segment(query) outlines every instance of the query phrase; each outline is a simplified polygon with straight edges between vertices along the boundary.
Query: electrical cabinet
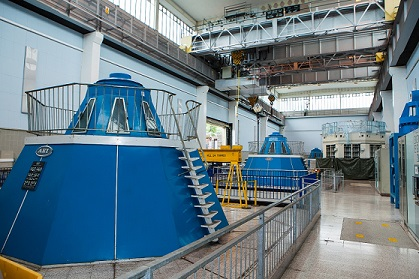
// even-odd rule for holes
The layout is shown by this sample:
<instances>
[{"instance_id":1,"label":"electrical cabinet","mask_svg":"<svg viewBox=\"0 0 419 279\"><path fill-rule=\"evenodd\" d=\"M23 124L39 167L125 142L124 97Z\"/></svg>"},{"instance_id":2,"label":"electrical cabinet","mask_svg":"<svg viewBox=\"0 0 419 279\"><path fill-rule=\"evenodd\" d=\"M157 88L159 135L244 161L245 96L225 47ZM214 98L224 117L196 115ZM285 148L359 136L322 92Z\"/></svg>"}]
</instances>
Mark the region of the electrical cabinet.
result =
<instances>
[{"instance_id":1,"label":"electrical cabinet","mask_svg":"<svg viewBox=\"0 0 419 279\"><path fill-rule=\"evenodd\" d=\"M418 129L399 138L399 171L400 210L403 216L405 224L417 239L419 239L419 189L418 191L419 183L419 131Z\"/></svg>"},{"instance_id":2,"label":"electrical cabinet","mask_svg":"<svg viewBox=\"0 0 419 279\"><path fill-rule=\"evenodd\" d=\"M381 148L377 150L376 149L374 158L375 160L375 187L378 192L382 195L389 196L390 194L390 186L389 163L389 149L387 148Z\"/></svg>"}]
</instances>

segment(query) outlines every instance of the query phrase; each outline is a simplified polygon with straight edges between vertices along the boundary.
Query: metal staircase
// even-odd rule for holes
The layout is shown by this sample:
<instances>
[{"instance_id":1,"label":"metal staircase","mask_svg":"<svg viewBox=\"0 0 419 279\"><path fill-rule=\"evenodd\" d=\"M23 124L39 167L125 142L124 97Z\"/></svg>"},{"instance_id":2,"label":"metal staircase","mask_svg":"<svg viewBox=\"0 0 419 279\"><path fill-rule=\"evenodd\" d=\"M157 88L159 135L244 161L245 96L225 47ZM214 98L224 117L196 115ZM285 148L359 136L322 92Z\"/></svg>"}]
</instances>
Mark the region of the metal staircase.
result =
<instances>
[{"instance_id":1,"label":"metal staircase","mask_svg":"<svg viewBox=\"0 0 419 279\"><path fill-rule=\"evenodd\" d=\"M200 150L202 153L202 145L197 134L196 124L199 114L200 103L190 100L186 102L187 111L185 117L186 118L176 117L174 119L178 130L178 134L181 145L178 149L184 155L178 158L187 164L182 166L185 171L181 174L186 178L191 180L192 183L187 186L193 190L191 197L196 199L198 203L195 203L194 207L199 208L201 212L197 216L204 219L205 224L200 226L207 229L210 234L215 232L215 228L222 222L219 220L213 220L213 218L219 211L211 211L210 208L216 203L206 200L211 196L212 192L202 192L209 184L199 182L203 178L207 175L198 173L197 171L207 165L206 160L203 160L203 165L194 165L194 162L200 159L197 151L198 157L191 157L191 153L198 150L195 148L190 148L186 146L186 140L189 144L190 141L195 139L197 142ZM183 119L183 125L180 125L179 121ZM171 105L173 115L176 114Z\"/></svg>"},{"instance_id":2,"label":"metal staircase","mask_svg":"<svg viewBox=\"0 0 419 279\"><path fill-rule=\"evenodd\" d=\"M203 167L202 165L198 166L194 166L193 162L197 161L200 157L191 157L192 152L196 151L196 149L190 149L186 148L184 143L182 140L183 148L177 149L183 152L183 156L178 158L186 163L186 165L181 167L187 171L183 177L190 179L192 183L188 187L194 190L194 194L191 195L191 197L196 198L199 203L194 206L201 209L201 214L198 214L197 216L204 219L205 223L201 227L207 228L210 234L211 233L215 232L215 228L222 222L219 220L213 220L213 218L219 211L210 211L210 207L215 204L212 202L208 202L207 198L211 196L211 192L203 192L203 189L210 185L206 183L201 183L198 181L206 176L203 174L198 174L197 171Z\"/></svg>"}]
</instances>

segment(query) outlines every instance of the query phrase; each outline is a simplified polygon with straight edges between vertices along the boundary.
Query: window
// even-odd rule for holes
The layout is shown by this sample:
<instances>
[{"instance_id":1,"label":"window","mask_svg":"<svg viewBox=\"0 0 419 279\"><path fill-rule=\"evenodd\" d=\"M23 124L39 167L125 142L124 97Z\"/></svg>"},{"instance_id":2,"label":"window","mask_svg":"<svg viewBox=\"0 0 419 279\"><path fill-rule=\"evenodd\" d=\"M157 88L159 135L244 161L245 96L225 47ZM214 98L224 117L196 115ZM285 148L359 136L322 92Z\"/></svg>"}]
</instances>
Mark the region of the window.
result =
<instances>
[{"instance_id":1,"label":"window","mask_svg":"<svg viewBox=\"0 0 419 279\"><path fill-rule=\"evenodd\" d=\"M335 158L335 145L326 145L326 158Z\"/></svg>"},{"instance_id":2,"label":"window","mask_svg":"<svg viewBox=\"0 0 419 279\"><path fill-rule=\"evenodd\" d=\"M378 144L373 145L375 144L370 144L370 158L374 158L375 152L377 150L381 148L381 145L380 144L376 145Z\"/></svg>"},{"instance_id":3,"label":"window","mask_svg":"<svg viewBox=\"0 0 419 279\"><path fill-rule=\"evenodd\" d=\"M360 144L353 144L352 147L352 158L359 158L360 156Z\"/></svg>"},{"instance_id":4,"label":"window","mask_svg":"<svg viewBox=\"0 0 419 279\"><path fill-rule=\"evenodd\" d=\"M416 116L416 107L415 106L411 106L409 109L409 115L410 117L415 116Z\"/></svg>"},{"instance_id":5,"label":"window","mask_svg":"<svg viewBox=\"0 0 419 279\"><path fill-rule=\"evenodd\" d=\"M269 149L269 154L275 154L275 143L273 142L271 142Z\"/></svg>"},{"instance_id":6,"label":"window","mask_svg":"<svg viewBox=\"0 0 419 279\"><path fill-rule=\"evenodd\" d=\"M127 109L126 111L125 100L122 98L115 98L113 105L112 111L109 122L107 130L108 133L124 133L129 132L128 122Z\"/></svg>"},{"instance_id":7,"label":"window","mask_svg":"<svg viewBox=\"0 0 419 279\"><path fill-rule=\"evenodd\" d=\"M284 142L281 142L282 152L282 154L287 154L287 150Z\"/></svg>"},{"instance_id":8,"label":"window","mask_svg":"<svg viewBox=\"0 0 419 279\"><path fill-rule=\"evenodd\" d=\"M159 136L161 135L159 130L154 116L153 115L149 105L146 101L142 101L142 107L144 115L146 126L146 130L150 136Z\"/></svg>"},{"instance_id":9,"label":"window","mask_svg":"<svg viewBox=\"0 0 419 279\"><path fill-rule=\"evenodd\" d=\"M295 111L314 110L354 109L359 108L364 108L369 107L372 101L374 96L373 92L369 93L361 93L341 94L321 95L301 97L292 97L280 98L280 102L278 102L278 107L276 107L279 111L286 112Z\"/></svg>"},{"instance_id":10,"label":"window","mask_svg":"<svg viewBox=\"0 0 419 279\"><path fill-rule=\"evenodd\" d=\"M183 21L163 6L161 5L158 6L159 11L157 20L156 15L156 0L109 0L136 18L152 28L156 29L163 35L172 41L180 45L181 38L187 36L191 36L195 34L194 30Z\"/></svg>"},{"instance_id":11,"label":"window","mask_svg":"<svg viewBox=\"0 0 419 279\"><path fill-rule=\"evenodd\" d=\"M109 0L139 20L151 27L155 29L155 0Z\"/></svg>"},{"instance_id":12,"label":"window","mask_svg":"<svg viewBox=\"0 0 419 279\"><path fill-rule=\"evenodd\" d=\"M159 22L158 31L163 35L176 43L180 45L181 38L184 37L193 35L194 33L193 29L163 6L161 4L159 7Z\"/></svg>"},{"instance_id":13,"label":"window","mask_svg":"<svg viewBox=\"0 0 419 279\"><path fill-rule=\"evenodd\" d=\"M352 145L350 144L344 144L344 158L352 158Z\"/></svg>"},{"instance_id":14,"label":"window","mask_svg":"<svg viewBox=\"0 0 419 279\"><path fill-rule=\"evenodd\" d=\"M94 107L96 99L94 98L90 98L86 106L82 112L80 114L77 122L73 130L73 133L84 133L87 131L88 127L91 117Z\"/></svg>"}]
</instances>

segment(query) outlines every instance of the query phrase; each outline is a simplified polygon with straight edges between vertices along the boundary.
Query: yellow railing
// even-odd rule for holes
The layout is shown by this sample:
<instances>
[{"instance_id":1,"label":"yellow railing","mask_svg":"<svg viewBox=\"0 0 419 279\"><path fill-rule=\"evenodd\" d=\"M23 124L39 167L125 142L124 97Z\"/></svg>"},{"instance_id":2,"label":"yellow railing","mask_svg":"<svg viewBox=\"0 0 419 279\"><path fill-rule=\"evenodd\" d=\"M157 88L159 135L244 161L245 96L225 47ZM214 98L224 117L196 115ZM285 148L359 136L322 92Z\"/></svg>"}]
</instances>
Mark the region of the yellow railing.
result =
<instances>
[{"instance_id":1,"label":"yellow railing","mask_svg":"<svg viewBox=\"0 0 419 279\"><path fill-rule=\"evenodd\" d=\"M0 271L3 279L42 279L43 277L42 275L24 266L14 262L10 260L0 256Z\"/></svg>"}]
</instances>

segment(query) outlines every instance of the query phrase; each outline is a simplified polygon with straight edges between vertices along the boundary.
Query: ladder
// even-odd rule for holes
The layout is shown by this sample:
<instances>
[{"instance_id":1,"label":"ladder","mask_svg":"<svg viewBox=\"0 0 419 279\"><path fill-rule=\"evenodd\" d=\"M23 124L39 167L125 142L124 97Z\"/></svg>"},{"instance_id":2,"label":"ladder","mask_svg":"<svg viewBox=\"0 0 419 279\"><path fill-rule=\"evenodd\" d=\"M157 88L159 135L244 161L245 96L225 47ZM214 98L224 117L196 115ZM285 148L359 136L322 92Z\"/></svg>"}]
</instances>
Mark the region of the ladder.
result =
<instances>
[{"instance_id":1,"label":"ladder","mask_svg":"<svg viewBox=\"0 0 419 279\"><path fill-rule=\"evenodd\" d=\"M213 220L213 218L219 211L211 211L210 209L214 204L214 202L208 202L207 198L211 196L211 192L206 192L202 191L210 184L204 183L200 183L200 179L204 178L206 176L203 174L198 174L197 171L203 167L202 165L198 166L194 166L194 162L200 158L198 157L191 157L192 152L196 151L196 149L192 149L186 148L184 144L182 148L178 148L184 155L178 158L187 164L181 167L186 170L183 177L190 179L192 183L187 186L193 190L193 194L190 196L197 199L198 203L193 206L201 210L201 213L197 215L199 218L203 218L205 222L201 227L207 228L210 234L215 232L215 228L222 222L219 220Z\"/></svg>"},{"instance_id":2,"label":"ladder","mask_svg":"<svg viewBox=\"0 0 419 279\"><path fill-rule=\"evenodd\" d=\"M209 234L215 232L215 228L222 222L219 220L213 220L213 218L219 211L211 211L210 209L215 203L206 200L211 196L211 192L206 192L202 191L210 184L200 182L199 180L205 177L205 174L198 174L197 170L201 169L203 165L195 166L193 163L199 159L199 153L197 151L198 157L191 157L192 152L196 151L196 149L186 147L185 141L189 141L193 139L196 139L198 143L200 151L202 151L202 146L198 136L194 118L197 119L199 112L199 108L200 104L190 100L186 102L187 111L186 114L189 121L188 129L189 133L184 137L182 128L177 117L174 118L178 133L179 138L182 146L176 149L180 151L184 155L178 158L187 164L181 167L185 170L182 174L186 178L191 180L191 184L188 185L189 188L193 189L191 197L196 199L197 201L194 206L195 207L200 209L200 213L196 216L204 219L204 224L200 226L208 229ZM172 105L171 107L172 113L176 115ZM191 114L195 114L193 118ZM194 106L191 109L190 105ZM204 159L206 165L206 160Z\"/></svg>"}]
</instances>

